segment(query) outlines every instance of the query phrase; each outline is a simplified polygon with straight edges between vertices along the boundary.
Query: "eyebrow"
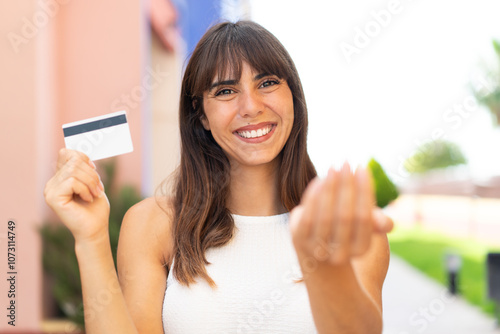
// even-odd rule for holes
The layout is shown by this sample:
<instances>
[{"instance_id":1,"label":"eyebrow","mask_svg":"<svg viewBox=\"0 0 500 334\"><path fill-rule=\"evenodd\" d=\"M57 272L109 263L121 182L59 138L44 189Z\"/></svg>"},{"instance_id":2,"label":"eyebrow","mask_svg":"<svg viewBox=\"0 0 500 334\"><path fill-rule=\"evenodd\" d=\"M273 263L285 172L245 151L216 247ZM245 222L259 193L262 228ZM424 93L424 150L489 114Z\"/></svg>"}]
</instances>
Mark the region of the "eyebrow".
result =
<instances>
[{"instance_id":1,"label":"eyebrow","mask_svg":"<svg viewBox=\"0 0 500 334\"><path fill-rule=\"evenodd\" d=\"M229 85L234 85L238 83L238 80L232 79L228 80L225 80L212 83L209 88L209 91L211 91L215 88L220 86ZM260 79L269 75L271 75L268 73L261 73L254 76L253 81L255 81L260 80Z\"/></svg>"}]
</instances>

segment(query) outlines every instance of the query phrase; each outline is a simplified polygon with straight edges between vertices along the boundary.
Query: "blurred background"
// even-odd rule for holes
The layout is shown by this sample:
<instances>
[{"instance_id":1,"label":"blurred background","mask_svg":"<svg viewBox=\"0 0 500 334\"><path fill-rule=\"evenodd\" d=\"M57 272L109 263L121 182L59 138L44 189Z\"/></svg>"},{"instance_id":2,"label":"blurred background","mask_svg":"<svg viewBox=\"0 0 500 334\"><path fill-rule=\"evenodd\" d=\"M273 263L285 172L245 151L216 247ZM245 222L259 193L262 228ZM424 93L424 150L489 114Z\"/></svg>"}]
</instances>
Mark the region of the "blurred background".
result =
<instances>
[{"instance_id":1,"label":"blurred background","mask_svg":"<svg viewBox=\"0 0 500 334\"><path fill-rule=\"evenodd\" d=\"M78 324L82 322L81 290L71 236L62 228L43 200L43 186L55 171L57 151L64 146L61 124L126 109L135 152L97 162L112 205L110 236L115 247L123 212L142 198L152 196L179 162L178 99L183 69L198 40L210 25L221 20L253 19L278 37L294 59L302 80L309 109L309 153L320 175L347 159L352 165L369 164L383 175L377 187L390 192L382 205L397 225L389 236L392 254L390 270L384 288L385 334L432 333L498 333L500 266L497 255L500 250L500 58L499 2L491 0L469 2L416 0L327 1L313 0L135 0L127 1L25 0L0 3L0 102L0 142L4 156L1 168L0 227L0 285L1 333L57 333L82 332ZM8 250L8 221L15 221L16 263L16 327L8 325Z\"/></svg>"}]
</instances>

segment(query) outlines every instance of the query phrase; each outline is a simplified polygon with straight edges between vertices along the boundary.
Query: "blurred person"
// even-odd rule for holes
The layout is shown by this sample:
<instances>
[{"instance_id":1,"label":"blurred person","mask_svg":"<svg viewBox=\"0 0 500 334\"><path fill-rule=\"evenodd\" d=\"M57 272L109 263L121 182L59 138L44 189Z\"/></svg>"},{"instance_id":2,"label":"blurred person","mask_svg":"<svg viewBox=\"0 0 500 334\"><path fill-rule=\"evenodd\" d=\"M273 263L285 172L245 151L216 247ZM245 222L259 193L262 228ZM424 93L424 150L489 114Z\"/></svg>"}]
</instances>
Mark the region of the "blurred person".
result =
<instances>
[{"instance_id":1,"label":"blurred person","mask_svg":"<svg viewBox=\"0 0 500 334\"><path fill-rule=\"evenodd\" d=\"M60 149L57 172L47 183L44 193L47 202L73 234L81 276L87 333L364 333L382 333L382 288L389 262L389 249L386 235L392 228L392 220L375 207L373 187L369 173L360 166L354 172L346 162L340 171L332 167L325 178L319 179L306 151L307 109L301 83L293 61L279 41L262 26L249 21L219 23L208 30L194 50L183 77L180 104L181 161L174 177L173 194L147 198L129 209L122 222L118 250L118 276L115 270L108 235L109 204L94 164L84 153L66 149Z\"/></svg>"}]
</instances>

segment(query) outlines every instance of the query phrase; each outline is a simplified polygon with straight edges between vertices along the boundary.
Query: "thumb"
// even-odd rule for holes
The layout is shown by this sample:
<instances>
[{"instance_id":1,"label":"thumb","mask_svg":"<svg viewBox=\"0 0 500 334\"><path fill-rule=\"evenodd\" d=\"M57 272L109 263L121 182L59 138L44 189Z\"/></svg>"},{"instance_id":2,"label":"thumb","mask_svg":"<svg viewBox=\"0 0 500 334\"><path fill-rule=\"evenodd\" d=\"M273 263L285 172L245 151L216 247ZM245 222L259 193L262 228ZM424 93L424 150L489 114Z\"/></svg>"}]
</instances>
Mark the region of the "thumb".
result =
<instances>
[{"instance_id":1,"label":"thumb","mask_svg":"<svg viewBox=\"0 0 500 334\"><path fill-rule=\"evenodd\" d=\"M388 217L380 208L376 207L373 212L374 226L375 231L381 233L387 233L391 231L393 229L394 225L392 218Z\"/></svg>"}]
</instances>

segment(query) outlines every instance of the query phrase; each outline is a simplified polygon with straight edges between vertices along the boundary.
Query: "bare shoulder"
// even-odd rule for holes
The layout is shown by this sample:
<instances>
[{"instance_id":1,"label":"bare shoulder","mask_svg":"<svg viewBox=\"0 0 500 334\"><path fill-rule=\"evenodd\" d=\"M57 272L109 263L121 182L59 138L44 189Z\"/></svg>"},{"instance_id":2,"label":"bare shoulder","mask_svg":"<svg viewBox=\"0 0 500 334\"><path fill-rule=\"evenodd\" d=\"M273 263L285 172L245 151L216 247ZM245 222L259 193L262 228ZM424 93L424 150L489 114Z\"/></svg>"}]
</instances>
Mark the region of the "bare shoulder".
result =
<instances>
[{"instance_id":1,"label":"bare shoulder","mask_svg":"<svg viewBox=\"0 0 500 334\"><path fill-rule=\"evenodd\" d=\"M159 198L147 198L130 208L125 215L122 224L119 237L117 260L119 282L129 311L139 333L151 333L158 334L163 333L161 313L173 243L171 235L171 217L168 200Z\"/></svg>"},{"instance_id":2,"label":"bare shoulder","mask_svg":"<svg viewBox=\"0 0 500 334\"><path fill-rule=\"evenodd\" d=\"M129 209L125 215L122 224L120 235L127 239L130 237L135 241L128 246L135 246L140 247L148 244L148 249L156 249L159 257L165 260L169 259L172 242L171 226L172 222L172 212L171 199L164 197L149 197L136 204Z\"/></svg>"}]
</instances>

